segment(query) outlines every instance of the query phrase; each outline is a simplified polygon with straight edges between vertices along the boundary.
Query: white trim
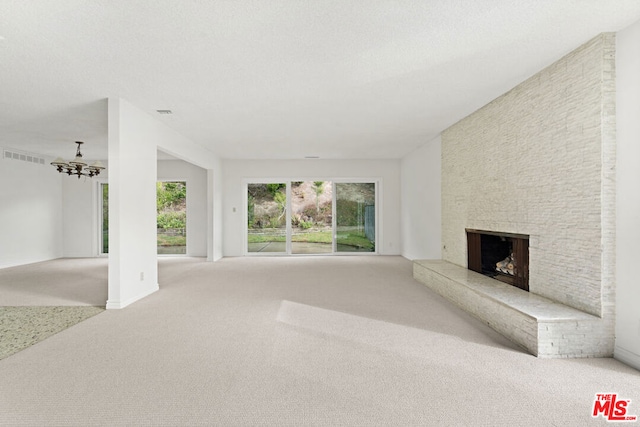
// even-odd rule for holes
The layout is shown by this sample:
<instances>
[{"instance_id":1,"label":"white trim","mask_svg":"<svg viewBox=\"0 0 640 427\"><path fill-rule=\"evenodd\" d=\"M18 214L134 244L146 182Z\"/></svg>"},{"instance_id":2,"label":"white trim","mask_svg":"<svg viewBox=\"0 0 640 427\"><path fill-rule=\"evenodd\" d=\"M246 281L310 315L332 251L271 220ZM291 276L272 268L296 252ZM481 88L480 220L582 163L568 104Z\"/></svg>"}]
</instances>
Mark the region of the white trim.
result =
<instances>
[{"instance_id":1,"label":"white trim","mask_svg":"<svg viewBox=\"0 0 640 427\"><path fill-rule=\"evenodd\" d=\"M616 345L614 348L614 359L615 359L640 371L640 355Z\"/></svg>"},{"instance_id":2,"label":"white trim","mask_svg":"<svg viewBox=\"0 0 640 427\"><path fill-rule=\"evenodd\" d=\"M141 299L142 299L159 290L159 286L157 283L154 287L143 293L137 296L130 298L124 302L108 300L106 304L106 309L121 309Z\"/></svg>"}]
</instances>

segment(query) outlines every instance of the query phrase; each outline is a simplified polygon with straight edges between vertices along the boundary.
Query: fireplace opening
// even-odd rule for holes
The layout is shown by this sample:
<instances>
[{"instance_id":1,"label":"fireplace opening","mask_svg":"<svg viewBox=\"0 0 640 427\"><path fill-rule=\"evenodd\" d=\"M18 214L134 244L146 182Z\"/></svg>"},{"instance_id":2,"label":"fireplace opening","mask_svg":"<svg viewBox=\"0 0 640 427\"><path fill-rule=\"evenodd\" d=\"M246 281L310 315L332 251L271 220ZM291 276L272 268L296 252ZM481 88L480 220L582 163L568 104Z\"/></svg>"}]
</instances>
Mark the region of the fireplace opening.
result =
<instances>
[{"instance_id":1,"label":"fireplace opening","mask_svg":"<svg viewBox=\"0 0 640 427\"><path fill-rule=\"evenodd\" d=\"M511 239L503 237L488 235L481 237L481 251L482 273L488 275L494 275L501 274L514 275L513 250Z\"/></svg>"},{"instance_id":2,"label":"fireplace opening","mask_svg":"<svg viewBox=\"0 0 640 427\"><path fill-rule=\"evenodd\" d=\"M466 229L468 249L468 265L469 269L517 287L529 291L528 281L529 235L489 231Z\"/></svg>"}]
</instances>

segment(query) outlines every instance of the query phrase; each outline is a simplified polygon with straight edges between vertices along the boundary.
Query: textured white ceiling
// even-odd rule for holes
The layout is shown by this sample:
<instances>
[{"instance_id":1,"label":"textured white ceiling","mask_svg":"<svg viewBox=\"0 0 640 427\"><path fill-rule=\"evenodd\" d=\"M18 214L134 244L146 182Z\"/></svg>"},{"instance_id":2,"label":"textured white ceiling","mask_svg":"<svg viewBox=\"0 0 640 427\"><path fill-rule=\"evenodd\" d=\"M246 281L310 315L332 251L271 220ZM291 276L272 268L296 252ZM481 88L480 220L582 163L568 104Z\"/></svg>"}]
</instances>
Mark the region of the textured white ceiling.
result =
<instances>
[{"instance_id":1,"label":"textured white ceiling","mask_svg":"<svg viewBox=\"0 0 640 427\"><path fill-rule=\"evenodd\" d=\"M283 159L316 156L323 158L399 158L433 138L438 133L601 32L617 31L640 19L640 0L428 0L418 1L340 0L236 1L156 0L0 0L0 146L54 156L73 154L75 140L87 141L83 148L86 158L106 158L106 97L122 97L153 115L157 109L172 109L174 114L156 118L224 158L256 158Z\"/></svg>"}]
</instances>

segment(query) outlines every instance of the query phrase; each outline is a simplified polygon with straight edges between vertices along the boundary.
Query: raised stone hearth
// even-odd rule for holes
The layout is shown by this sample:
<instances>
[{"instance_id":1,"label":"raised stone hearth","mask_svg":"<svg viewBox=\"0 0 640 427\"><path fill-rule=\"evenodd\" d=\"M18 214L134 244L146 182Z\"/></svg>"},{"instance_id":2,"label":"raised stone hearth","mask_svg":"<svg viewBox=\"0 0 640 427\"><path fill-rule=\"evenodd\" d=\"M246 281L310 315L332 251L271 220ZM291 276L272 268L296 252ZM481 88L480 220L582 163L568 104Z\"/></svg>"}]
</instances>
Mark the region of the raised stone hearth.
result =
<instances>
[{"instance_id":1,"label":"raised stone hearth","mask_svg":"<svg viewBox=\"0 0 640 427\"><path fill-rule=\"evenodd\" d=\"M600 318L500 282L478 273L442 260L420 260L413 263L414 278L428 287L486 323L495 330L523 347L535 356L548 358L567 357L605 357L610 355L608 350L610 337L607 326Z\"/></svg>"}]
</instances>

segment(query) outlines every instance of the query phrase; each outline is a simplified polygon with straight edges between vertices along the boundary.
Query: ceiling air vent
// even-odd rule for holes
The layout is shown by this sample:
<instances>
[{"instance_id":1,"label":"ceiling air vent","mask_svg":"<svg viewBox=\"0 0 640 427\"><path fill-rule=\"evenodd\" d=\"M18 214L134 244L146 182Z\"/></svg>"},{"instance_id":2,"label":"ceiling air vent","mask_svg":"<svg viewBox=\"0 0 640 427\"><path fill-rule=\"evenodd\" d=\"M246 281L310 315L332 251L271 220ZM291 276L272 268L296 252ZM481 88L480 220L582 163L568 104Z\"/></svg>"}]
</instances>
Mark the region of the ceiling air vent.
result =
<instances>
[{"instance_id":1,"label":"ceiling air vent","mask_svg":"<svg viewBox=\"0 0 640 427\"><path fill-rule=\"evenodd\" d=\"M12 150L4 149L3 152L3 158L5 159L16 160L43 165L45 164L45 159L36 155L29 153Z\"/></svg>"}]
</instances>

